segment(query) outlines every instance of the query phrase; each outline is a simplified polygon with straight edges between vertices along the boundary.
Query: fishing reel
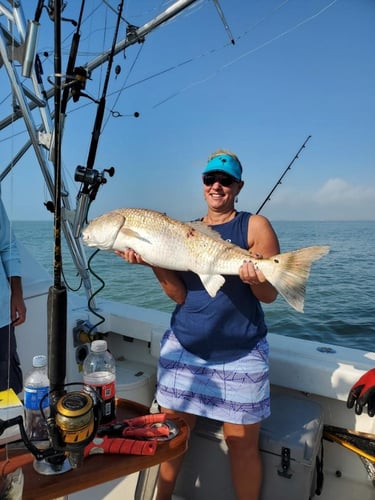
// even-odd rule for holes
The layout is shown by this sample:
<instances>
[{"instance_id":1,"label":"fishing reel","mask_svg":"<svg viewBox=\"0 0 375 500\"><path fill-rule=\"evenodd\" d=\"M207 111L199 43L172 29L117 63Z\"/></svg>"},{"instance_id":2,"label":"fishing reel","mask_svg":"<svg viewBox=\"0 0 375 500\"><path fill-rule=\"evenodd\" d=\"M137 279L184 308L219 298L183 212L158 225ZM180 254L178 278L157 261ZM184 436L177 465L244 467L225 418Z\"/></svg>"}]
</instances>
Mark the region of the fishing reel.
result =
<instances>
[{"instance_id":1,"label":"fishing reel","mask_svg":"<svg viewBox=\"0 0 375 500\"><path fill-rule=\"evenodd\" d=\"M107 169L105 169L101 172L95 169L82 166L77 166L75 173L75 181L83 183L77 195L77 206L75 214L73 226L74 226L74 235L77 239L80 235L83 224L87 217L88 211L90 204L96 197L99 187L107 182L105 175L106 172L112 178L115 172L114 166Z\"/></svg>"},{"instance_id":2,"label":"fishing reel","mask_svg":"<svg viewBox=\"0 0 375 500\"><path fill-rule=\"evenodd\" d=\"M88 71L82 66L74 68L73 77L69 82L73 102L77 102L81 96L87 97L91 99L88 95L82 92L86 86L86 82L88 78Z\"/></svg>"},{"instance_id":3,"label":"fishing reel","mask_svg":"<svg viewBox=\"0 0 375 500\"><path fill-rule=\"evenodd\" d=\"M72 468L78 467L82 462L84 448L92 441L96 434L100 419L100 400L98 394L88 386L84 386L84 390L67 392L61 396L53 393L50 394L50 416L46 418L48 432L52 448L63 453L67 456L69 463Z\"/></svg>"},{"instance_id":4,"label":"fishing reel","mask_svg":"<svg viewBox=\"0 0 375 500\"><path fill-rule=\"evenodd\" d=\"M50 397L50 416L46 417L42 407L43 397L40 406L42 416L46 423L49 437L48 447L39 448L29 438L26 433L22 416L15 417L6 421L0 420L0 435L9 427L15 425L19 426L21 438L26 447L35 456L34 469L42 475L51 475L64 473L72 468L77 468L82 462L85 447L93 440L97 432L101 414L101 399L95 390L88 386L84 386L82 390L66 392L62 395L56 391L52 391L44 397ZM44 445L44 442L38 442L39 446ZM81 384L68 384L72 386Z\"/></svg>"},{"instance_id":5,"label":"fishing reel","mask_svg":"<svg viewBox=\"0 0 375 500\"><path fill-rule=\"evenodd\" d=\"M104 177L106 172L112 178L115 172L114 166L109 168L110 169L105 169L101 172L95 169L88 168L83 166L77 166L75 173L75 181L90 185L91 186L99 186L106 183L108 180Z\"/></svg>"}]
</instances>

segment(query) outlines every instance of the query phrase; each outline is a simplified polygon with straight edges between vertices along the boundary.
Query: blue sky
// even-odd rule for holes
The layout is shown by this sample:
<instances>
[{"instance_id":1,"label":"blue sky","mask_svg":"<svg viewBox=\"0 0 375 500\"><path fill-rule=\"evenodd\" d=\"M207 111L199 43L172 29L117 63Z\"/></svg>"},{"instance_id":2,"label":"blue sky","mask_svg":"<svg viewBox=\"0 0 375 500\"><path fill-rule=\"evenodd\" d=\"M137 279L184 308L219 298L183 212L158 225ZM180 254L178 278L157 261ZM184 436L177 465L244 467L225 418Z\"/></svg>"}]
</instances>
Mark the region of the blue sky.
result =
<instances>
[{"instance_id":1,"label":"blue sky","mask_svg":"<svg viewBox=\"0 0 375 500\"><path fill-rule=\"evenodd\" d=\"M262 212L272 220L338 220L375 219L375 53L375 0L221 0L220 4L236 44L232 46L212 0L199 1L175 20L151 33L144 44L132 46L116 57L115 64L121 66L121 74L110 79L105 118L94 167L100 171L113 165L117 172L100 190L90 210L90 218L117 207L141 207L159 210L179 219L191 219L203 215L205 207L202 194L201 172L210 153L219 148L233 150L243 163L245 185L239 197L238 209L256 211L308 136L312 136ZM49 197L35 159L30 151L2 184L2 194L10 216L14 220L44 220L52 217L42 205ZM69 102L62 150L64 170L73 202L79 185L73 181L76 165L85 165L97 106L90 101L81 97L78 103ZM97 17L111 28L115 23L115 16L101 7L82 27L79 64L83 64L110 45L114 32L104 33ZM132 24L143 25L172 2L133 0L125 3L125 16ZM40 33L40 50L50 54L42 57L45 87L50 88L46 78L53 73L53 34L45 11L40 25L49 24L49 33ZM17 136L10 140L10 129L0 132L3 161L2 169L25 136ZM86 92L96 98L100 96L106 69L105 65L102 70L96 70L86 87ZM67 55L72 27L64 23L63 56ZM64 13L66 17L77 17L77 2L70 1ZM5 98L0 104L1 117L10 112ZM28 14L32 17L36 2L28 1ZM88 10L101 2L90 0ZM118 111L119 117L111 116L110 110ZM140 112L140 118L133 118L134 112ZM107 3L117 6L118 0Z\"/></svg>"}]
</instances>

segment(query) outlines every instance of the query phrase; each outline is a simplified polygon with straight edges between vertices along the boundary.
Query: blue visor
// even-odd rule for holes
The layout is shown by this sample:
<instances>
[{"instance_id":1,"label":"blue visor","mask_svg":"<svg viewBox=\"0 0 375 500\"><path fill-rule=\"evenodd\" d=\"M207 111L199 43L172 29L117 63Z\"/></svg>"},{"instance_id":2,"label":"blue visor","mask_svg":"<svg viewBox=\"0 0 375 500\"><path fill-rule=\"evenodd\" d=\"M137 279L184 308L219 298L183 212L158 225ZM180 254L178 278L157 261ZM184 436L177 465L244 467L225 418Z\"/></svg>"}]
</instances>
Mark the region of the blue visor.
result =
<instances>
[{"instance_id":1,"label":"blue visor","mask_svg":"<svg viewBox=\"0 0 375 500\"><path fill-rule=\"evenodd\" d=\"M215 156L209 160L202 174L206 174L210 172L218 171L226 173L234 178L239 181L241 180L242 172L242 168L240 164L236 159L229 155L223 154Z\"/></svg>"}]
</instances>

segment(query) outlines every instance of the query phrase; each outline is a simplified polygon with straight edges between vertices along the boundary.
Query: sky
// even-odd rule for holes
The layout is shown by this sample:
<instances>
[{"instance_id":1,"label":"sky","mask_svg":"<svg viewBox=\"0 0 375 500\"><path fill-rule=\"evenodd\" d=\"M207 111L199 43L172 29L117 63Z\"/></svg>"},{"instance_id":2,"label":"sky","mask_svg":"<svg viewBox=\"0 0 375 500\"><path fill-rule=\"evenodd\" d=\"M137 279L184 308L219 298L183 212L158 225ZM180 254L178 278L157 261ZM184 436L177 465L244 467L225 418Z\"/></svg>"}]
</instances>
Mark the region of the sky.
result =
<instances>
[{"instance_id":1,"label":"sky","mask_svg":"<svg viewBox=\"0 0 375 500\"><path fill-rule=\"evenodd\" d=\"M89 219L118 207L139 207L159 210L184 221L202 216L205 211L201 174L210 154L220 148L236 152L244 167L244 185L236 209L256 212L276 184L276 190L260 212L271 220L375 220L375 0L219 0L225 23L220 17L213 0L198 1L177 18L149 34L143 44L135 44L116 56L109 81L105 113L94 166L100 172L113 166L116 173L100 189L90 208ZM33 151L29 150L2 183L2 196L11 220L48 220L52 217L43 204L50 198ZM97 108L92 100L81 97L77 103L69 102L63 135L62 158L64 173L73 206L80 185L73 180L77 165L86 165ZM119 2L90 0L86 14L95 11L82 26L78 64L84 64L110 47L116 15L106 7L110 4L116 7ZM41 16L38 51L42 61L44 86L48 90L53 73L53 26L44 10ZM173 3L153 0L130 0L125 3L124 18L133 25L141 26ZM27 138L19 121L0 131L1 172ZM92 73L84 91L95 99L101 98L107 65ZM69 52L73 26L63 22L62 54L65 62ZM3 94L0 103L0 121L11 112L11 95ZM79 2L69 1L63 16L77 19ZM28 0L26 18L32 17L37 1ZM0 68L1 89L9 88L4 69ZM125 23L121 22L119 37L124 37ZM281 184L276 183L292 161ZM294 161L295 155L307 139L305 146ZM117 65L121 71L116 75L114 71Z\"/></svg>"}]
</instances>

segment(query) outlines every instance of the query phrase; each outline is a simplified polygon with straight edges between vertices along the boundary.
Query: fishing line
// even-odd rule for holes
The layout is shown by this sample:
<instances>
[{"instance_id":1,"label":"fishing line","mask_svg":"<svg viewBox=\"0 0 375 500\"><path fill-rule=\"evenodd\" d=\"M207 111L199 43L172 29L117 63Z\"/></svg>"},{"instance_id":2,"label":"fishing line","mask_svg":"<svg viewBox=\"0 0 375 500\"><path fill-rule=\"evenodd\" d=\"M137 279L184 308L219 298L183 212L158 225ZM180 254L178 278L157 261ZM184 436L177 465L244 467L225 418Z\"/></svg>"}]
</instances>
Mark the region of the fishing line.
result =
<instances>
[{"instance_id":1,"label":"fishing line","mask_svg":"<svg viewBox=\"0 0 375 500\"><path fill-rule=\"evenodd\" d=\"M167 73L171 71L184 65L194 61L195 59L192 58L175 65L167 68L151 75L135 82L126 86L124 86L119 90L114 91L107 94L107 98L112 96L123 92L131 88L139 85L145 82ZM76 107L68 113L74 113L74 112L94 104L93 102L88 102ZM113 117L113 110L110 111ZM128 116L126 115L120 115L123 116Z\"/></svg>"},{"instance_id":2,"label":"fishing line","mask_svg":"<svg viewBox=\"0 0 375 500\"><path fill-rule=\"evenodd\" d=\"M155 109L170 100L195 86L205 83L218 75L222 71L241 60L253 54L276 41L277 40L289 34L305 24L306 24L319 16L335 4L339 0L333 0L332 2L321 9L316 13L306 18L290 28L255 47L226 63L220 67L213 73L200 80L193 82L155 104L152 109ZM263 19L254 25L254 27L267 18L265 16ZM227 44L220 49L221 50L229 45ZM279 6L281 7L287 2L285 2ZM246 31L243 36L248 33Z\"/></svg>"},{"instance_id":3,"label":"fishing line","mask_svg":"<svg viewBox=\"0 0 375 500\"><path fill-rule=\"evenodd\" d=\"M83 5L86 0L82 0L78 24L77 28L73 34L73 39L76 32L77 34L80 28L89 22L93 17L97 11L101 8L101 3L95 7L87 14L83 20ZM72 47L72 42L70 42L72 38L72 32L70 32L62 41L61 53L65 55L71 53ZM46 47L40 49L38 52L44 55L43 63L50 62L50 53L53 53L53 47L49 46L44 46ZM89 29L88 32L89 34L85 37L80 36L80 40L88 40L93 34L104 30L102 29ZM81 50L80 55L81 57L86 55L91 56L100 54L100 51L90 52ZM68 41L69 43L69 48L64 49L63 44L67 43ZM65 77L69 76L68 72L65 76ZM90 1L89 6L93 5Z\"/></svg>"},{"instance_id":4,"label":"fishing line","mask_svg":"<svg viewBox=\"0 0 375 500\"><path fill-rule=\"evenodd\" d=\"M114 109L121 96L121 95L126 88L126 84L132 73L136 64L137 63L141 53L144 45L142 43L139 48L138 52L125 78L122 86L116 93L117 95L112 106L110 110L110 112L105 122L104 121L103 130L104 130L109 121L110 117L115 117L124 116L120 114L115 115L116 111ZM113 94L108 94L111 95Z\"/></svg>"},{"instance_id":5,"label":"fishing line","mask_svg":"<svg viewBox=\"0 0 375 500\"><path fill-rule=\"evenodd\" d=\"M117 15L118 15L118 12L116 12L115 8L111 6L107 0L102 0L102 3L107 6L109 10L110 10ZM132 24L128 22L122 14L120 17L122 21L123 21L128 25Z\"/></svg>"},{"instance_id":6,"label":"fishing line","mask_svg":"<svg viewBox=\"0 0 375 500\"><path fill-rule=\"evenodd\" d=\"M205 52L162 70L161 70L130 85L124 87L117 91L106 94L109 96L115 95L123 92L123 91L138 85L176 69L195 61L199 60L200 58L208 56L227 48L230 44L227 43L218 49L211 49ZM248 30L236 38L236 40L248 35L253 29L266 20L276 11L285 5L290 0L286 0L276 7L268 14L258 21ZM207 80L203 80L196 83L193 83L177 92L173 94L173 97L193 86L202 83ZM98 5L85 19L82 23L83 26L94 14L99 9ZM77 111L92 104L91 101L80 106L76 106L75 109L69 112ZM86 52L80 51L80 55L89 54L98 54L98 51L92 52ZM168 98L155 105L155 108L170 98L169 96ZM81 40L86 40L87 38L81 36ZM65 42L70 36L70 35L64 39ZM99 32L103 30L95 30ZM48 56L44 61L48 60ZM92 34L90 30L90 37Z\"/></svg>"},{"instance_id":7,"label":"fishing line","mask_svg":"<svg viewBox=\"0 0 375 500\"><path fill-rule=\"evenodd\" d=\"M233 41L231 44L233 45L239 40L249 35L261 24L267 20L276 12L286 5L290 0L284 0L282 3L275 7L268 13L262 17L240 35L235 38L232 37ZM177 96L181 93L185 91L194 86L201 84L215 76L219 72L222 70L219 68L214 75L210 75L208 78L192 83L171 95L165 99L153 106L153 109L160 106L160 105ZM227 43L219 48L215 49L211 49L185 62L192 62L204 57L208 56L221 51L229 47L231 45Z\"/></svg>"},{"instance_id":8,"label":"fishing line","mask_svg":"<svg viewBox=\"0 0 375 500\"><path fill-rule=\"evenodd\" d=\"M229 62L223 65L220 69L224 69L228 67L242 59L248 56L269 45L275 41L289 34L305 24L306 24L322 14L324 12L335 4L339 0L333 0L330 4L326 6L321 9L316 13L301 21L295 25L281 33L272 38L267 41L243 54Z\"/></svg>"},{"instance_id":9,"label":"fishing line","mask_svg":"<svg viewBox=\"0 0 375 500\"><path fill-rule=\"evenodd\" d=\"M120 94L129 89L157 77L182 67L183 66L196 61L204 57L207 57L228 47L230 44L227 43L219 48L214 48L169 67L161 70L129 85L126 85L131 73L129 73L121 89L107 94L108 96L118 95L117 102L120 97ZM290 0L286 0L271 10L270 13L264 16L246 31L234 40L238 40L248 35L260 24L266 20L275 12L283 7ZM202 80L192 83L164 99L153 106L154 109L167 101L192 87L201 84L216 75L214 74ZM90 105L94 103L89 102L76 107L68 113L72 113ZM109 110L110 114L107 119L105 125L106 125L111 115L114 116L112 112L113 110L113 105L111 110ZM89 16L92 16L98 8L97 6ZM140 51L138 52L137 58L139 57ZM81 56L85 52L80 52ZM88 22L86 18L84 22ZM221 71L221 68L217 71L217 72ZM135 63L133 63L132 70Z\"/></svg>"}]
</instances>

